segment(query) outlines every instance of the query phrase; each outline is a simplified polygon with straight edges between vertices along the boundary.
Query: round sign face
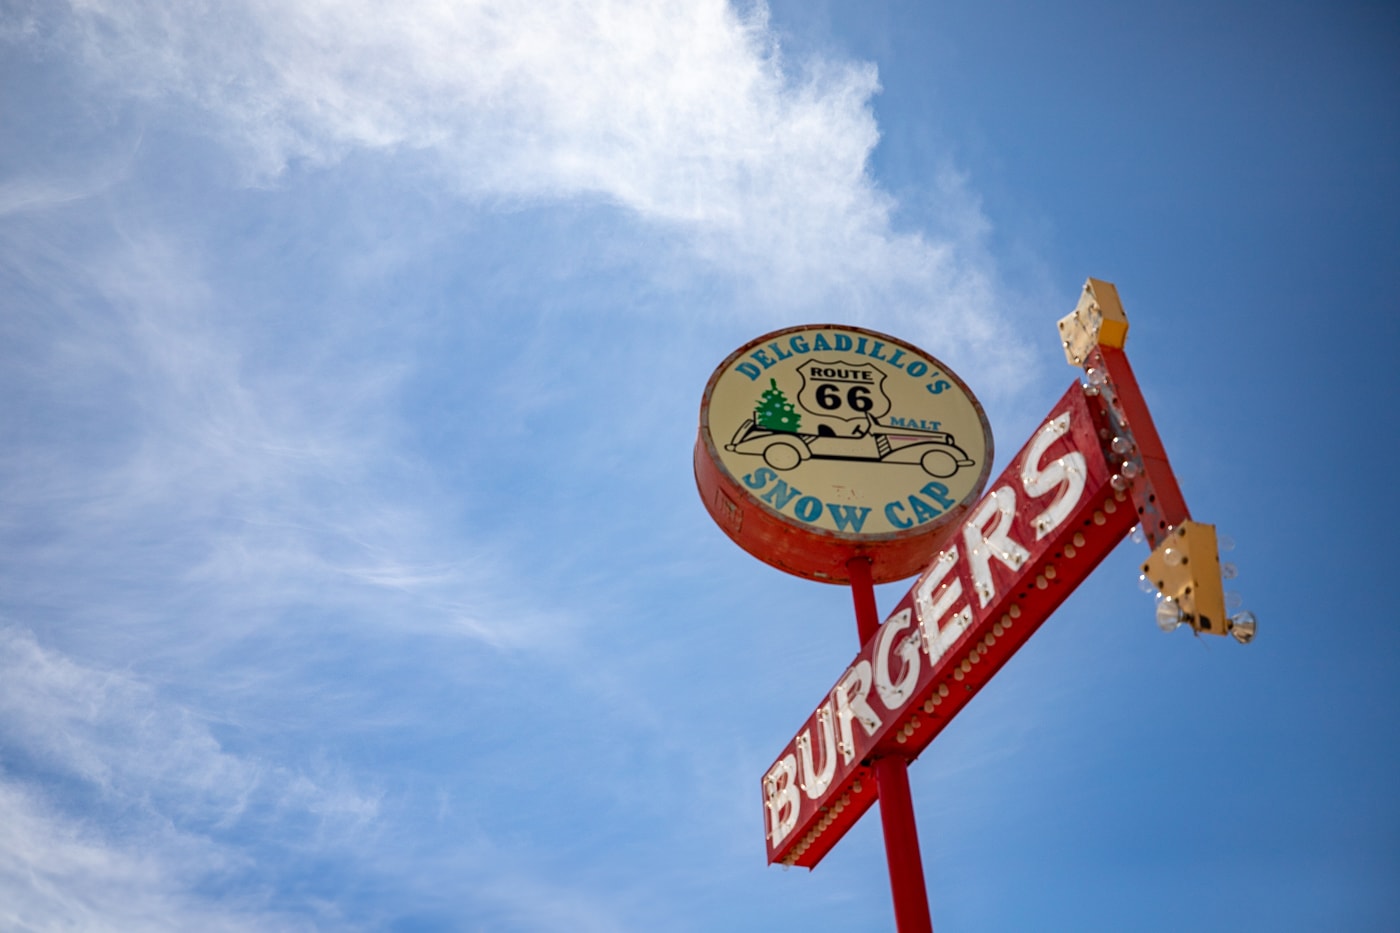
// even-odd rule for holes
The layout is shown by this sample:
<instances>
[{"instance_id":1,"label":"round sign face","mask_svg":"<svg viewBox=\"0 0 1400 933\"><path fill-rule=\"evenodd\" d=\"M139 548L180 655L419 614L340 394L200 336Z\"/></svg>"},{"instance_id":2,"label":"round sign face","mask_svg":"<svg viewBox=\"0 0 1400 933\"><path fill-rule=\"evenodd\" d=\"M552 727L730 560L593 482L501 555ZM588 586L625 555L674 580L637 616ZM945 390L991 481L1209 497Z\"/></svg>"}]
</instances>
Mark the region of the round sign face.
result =
<instances>
[{"instance_id":1,"label":"round sign face","mask_svg":"<svg viewBox=\"0 0 1400 933\"><path fill-rule=\"evenodd\" d=\"M834 325L807 325L770 333L733 352L711 376L703 397L695 456L696 482L709 513L728 535L753 555L792 574L832 583L849 582L848 561L868 557L876 583L902 579L919 572L986 484L993 457L992 437L984 411L964 382L933 356L896 338L859 328Z\"/></svg>"}]
</instances>

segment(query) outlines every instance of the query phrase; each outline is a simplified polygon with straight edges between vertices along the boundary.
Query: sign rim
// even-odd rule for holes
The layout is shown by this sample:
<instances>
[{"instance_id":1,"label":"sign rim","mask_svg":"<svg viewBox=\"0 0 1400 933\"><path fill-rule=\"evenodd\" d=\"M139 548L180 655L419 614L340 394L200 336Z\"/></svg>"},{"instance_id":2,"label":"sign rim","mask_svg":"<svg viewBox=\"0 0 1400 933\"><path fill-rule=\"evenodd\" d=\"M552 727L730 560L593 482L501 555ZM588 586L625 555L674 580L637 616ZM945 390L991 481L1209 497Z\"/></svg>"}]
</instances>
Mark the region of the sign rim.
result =
<instances>
[{"instance_id":1,"label":"sign rim","mask_svg":"<svg viewBox=\"0 0 1400 933\"><path fill-rule=\"evenodd\" d=\"M965 381L939 358L900 338L859 326L830 323L793 325L763 334L729 353L708 378L700 406L698 439L695 452L695 476L707 511L728 537L748 553L783 571L809 579L844 585L850 581L843 565L854 557L869 557L875 583L893 582L913 576L923 570L923 556L954 528L985 490L995 458L994 437L984 407ZM732 473L721 458L710 427L709 413L712 397L719 380L737 360L757 348L791 334L822 330L842 331L886 342L923 358L939 370L937 378L950 380L972 406L987 447L974 484L957 504L929 522L905 530L858 534L817 527L789 517L760 499ZM756 510L763 518L761 525L780 528L783 534L799 536L808 546L804 551L820 553L825 559L795 566L754 550L748 536L732 531L708 493L708 479L732 502L737 496L747 513Z\"/></svg>"}]
</instances>

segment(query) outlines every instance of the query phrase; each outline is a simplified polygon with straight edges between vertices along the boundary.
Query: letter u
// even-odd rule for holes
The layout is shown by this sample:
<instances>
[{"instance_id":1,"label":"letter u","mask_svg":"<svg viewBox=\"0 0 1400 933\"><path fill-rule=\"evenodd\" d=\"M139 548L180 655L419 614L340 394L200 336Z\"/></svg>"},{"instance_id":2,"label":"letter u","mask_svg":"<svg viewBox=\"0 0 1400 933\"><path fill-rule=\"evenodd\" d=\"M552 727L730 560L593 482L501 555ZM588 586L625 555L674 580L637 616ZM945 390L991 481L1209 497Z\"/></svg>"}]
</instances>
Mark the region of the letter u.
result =
<instances>
[{"instance_id":1,"label":"letter u","mask_svg":"<svg viewBox=\"0 0 1400 933\"><path fill-rule=\"evenodd\" d=\"M815 800L821 796L829 787L835 774L837 748L835 730L830 699L817 711L818 727L822 743L822 769L818 774L814 764L810 728L804 729L797 737L799 768L799 783L808 797Z\"/></svg>"}]
</instances>

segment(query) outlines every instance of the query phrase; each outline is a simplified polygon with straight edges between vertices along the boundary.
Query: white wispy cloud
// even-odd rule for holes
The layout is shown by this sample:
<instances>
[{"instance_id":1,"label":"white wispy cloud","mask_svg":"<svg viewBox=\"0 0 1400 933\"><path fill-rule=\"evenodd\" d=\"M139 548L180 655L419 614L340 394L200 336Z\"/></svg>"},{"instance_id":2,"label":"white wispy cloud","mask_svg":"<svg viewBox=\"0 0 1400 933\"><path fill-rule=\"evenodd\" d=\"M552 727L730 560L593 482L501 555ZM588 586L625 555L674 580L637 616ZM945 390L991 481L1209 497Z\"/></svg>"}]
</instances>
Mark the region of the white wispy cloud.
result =
<instances>
[{"instance_id":1,"label":"white wispy cloud","mask_svg":"<svg viewBox=\"0 0 1400 933\"><path fill-rule=\"evenodd\" d=\"M490 543L434 512L444 493L431 472L395 446L395 407L404 361L390 344L374 355L339 352L346 336L317 319L281 335L306 350L272 362L268 335L239 315L238 297L210 286L206 252L139 216L115 218L89 195L20 211L0 221L0 278L8 296L0 323L0 390L19 403L0 411L0 543L0 792L17 811L8 848L0 844L0 901L12 889L16 929L276 929L318 914L315 904L265 910L256 900L280 858L338 859L353 870L416 884L375 846L383 833L401 838L418 817L399 777L392 793L380 789L393 764L364 766L361 742L381 740L420 712L406 689L318 668L331 640L392 666L436 645L472 646L488 657L568 645L573 615L512 592L519 578L489 552ZM354 927L332 910L327 927ZM383 795L398 793L386 819ZM125 885L128 902L108 904Z\"/></svg>"},{"instance_id":2,"label":"white wispy cloud","mask_svg":"<svg viewBox=\"0 0 1400 933\"><path fill-rule=\"evenodd\" d=\"M240 153L250 181L274 184L290 164L326 165L360 151L389 153L433 167L461 196L498 205L579 197L619 205L649 223L683 232L694 255L746 279L749 299L784 308L838 309L847 318L899 320L913 336L952 334L975 362L1011 389L1025 382L1027 355L1005 325L1005 293L979 243L987 225L975 200L935 153L929 159L943 181L934 193L942 216L938 235L894 229L894 202L869 174L868 159L880 136L869 102L880 86L874 65L831 58L785 59L761 2L738 9L722 0L656 2L430 3L381 4L365 0L310 0L298 3L180 4L85 0L54 26L52 17L34 16L61 43L74 44L104 92L131 95L188 113Z\"/></svg>"},{"instance_id":3,"label":"white wispy cloud","mask_svg":"<svg viewBox=\"0 0 1400 933\"><path fill-rule=\"evenodd\" d=\"M261 828L280 819L313 826L343 842L361 833L377 817L378 799L348 786L344 775L300 773L225 751L201 714L172 701L128 671L86 665L40 644L27 629L0 626L0 747L7 750L0 762L0 927L17 930L184 930L302 929L306 924L268 906L255 890L213 903L197 893L200 887L250 875L255 867L251 854L217 840L220 833L249 822Z\"/></svg>"},{"instance_id":4,"label":"white wispy cloud","mask_svg":"<svg viewBox=\"0 0 1400 933\"><path fill-rule=\"evenodd\" d=\"M131 673L82 664L59 652L42 647L28 630L0 627L0 732L11 746L24 748L34 768L90 786L116 810L152 808L190 823L229 824L243 817L251 805L270 811L303 811L322 819L339 820L350 828L375 819L378 807L377 794L352 790L339 775L292 772L277 764L265 764L226 751L211 730L210 723L193 709L172 701Z\"/></svg>"},{"instance_id":5,"label":"white wispy cloud","mask_svg":"<svg viewBox=\"0 0 1400 933\"><path fill-rule=\"evenodd\" d=\"M309 925L261 908L257 903L216 905L190 893L190 888L224 870L226 857L199 841L170 832L155 846L151 837L115 844L95 834L91 826L64 815L33 790L0 776L0 927L25 933L62 930L109 931L223 931L306 930Z\"/></svg>"},{"instance_id":6,"label":"white wispy cloud","mask_svg":"<svg viewBox=\"0 0 1400 933\"><path fill-rule=\"evenodd\" d=\"M431 480L394 452L389 438L394 393L403 365L390 356L371 362L328 354L300 357L291 368L254 363L259 340L204 279L201 253L137 223L115 236L91 236L77 246L63 225L36 221L0 228L0 241L7 245L6 279L15 286L49 289L32 307L18 297L6 324L8 383L27 400L5 418L11 442L0 455L4 499L11 507L8 539L16 545L8 572L11 598L49 602L45 587L95 595L74 608L89 621L161 619L191 598L218 592L204 603L205 627L234 634L274 622L286 607L306 602L398 615L398 624L421 631L454 628L498 644L529 636L519 614L508 627L492 623L492 559L435 519L429 510ZM46 547L19 547L39 533Z\"/></svg>"},{"instance_id":7,"label":"white wispy cloud","mask_svg":"<svg viewBox=\"0 0 1400 933\"><path fill-rule=\"evenodd\" d=\"M86 108L130 108L103 139L121 154L53 166L36 148L22 174L0 184L0 389L19 403L0 409L0 755L0 902L15 904L11 926L134 929L278 929L283 915L259 903L249 851L343 857L368 875L403 882L404 900L431 902L453 917L479 909L486 929L636 929L642 895L626 881L604 891L538 867L539 831L494 850L489 831L425 830L417 789L447 785L461 808L495 808L517 758L537 765L534 748L495 747L520 711L490 692L504 681L536 686L541 724L563 707L607 718L607 727L547 724L577 762L596 755L621 772L644 743L699 765L710 753L682 747L636 677L671 656L647 644L580 645L574 631L645 599L616 589L622 560L600 570L597 551L655 550L663 536L688 534L685 521L627 542L587 499L630 459L683 452L695 393L665 376L692 359L683 339L626 373L634 345L593 346L577 331L550 333L528 348L502 310L469 307L447 328L299 289L274 308L257 307L257 275L296 277L307 255L324 252L348 293L427 266L412 264L412 244L307 226L305 238L266 236L266 256L221 266L220 246L256 239L261 229L200 203L173 208L162 173L192 138L213 140L267 197L371 159L426 181L433 195L496 218L567 200L657 237L660 266L684 252L682 278L713 276L741 300L735 314L773 322L803 316L907 322L906 336L953 334L987 369L1025 379L1015 346L1002 338L995 268L980 250L986 222L964 183L948 174L939 233L902 232L867 163L879 136L869 101L879 88L874 66L832 59L786 60L761 4L738 9L722 2L476 3L182 3L87 1L12 5L0 42L71 64ZM404 385L421 376L414 350L478 325L511 344L490 374L498 409L465 434L466 468L410 444ZM526 419L567 422L573 458L510 493L455 473L508 453L537 465L540 446ZM367 764L398 729L424 744L461 740L467 751L427 779L400 761ZM597 366L613 366L626 408L608 425L582 424L570 409ZM491 532L469 526L468 505L513 495L549 526L529 529L516 511L480 508L533 564L521 568ZM581 772L572 789L619 807L648 781ZM424 861L467 868L474 880L454 903ZM500 671L446 674L430 657L443 649ZM549 561L578 562L584 582L535 579ZM221 169L200 163L189 191L206 198ZM379 682L366 671L380 663L401 682ZM372 219L413 226L384 206ZM548 551L558 528L581 535ZM305 297L294 321L275 317Z\"/></svg>"}]
</instances>

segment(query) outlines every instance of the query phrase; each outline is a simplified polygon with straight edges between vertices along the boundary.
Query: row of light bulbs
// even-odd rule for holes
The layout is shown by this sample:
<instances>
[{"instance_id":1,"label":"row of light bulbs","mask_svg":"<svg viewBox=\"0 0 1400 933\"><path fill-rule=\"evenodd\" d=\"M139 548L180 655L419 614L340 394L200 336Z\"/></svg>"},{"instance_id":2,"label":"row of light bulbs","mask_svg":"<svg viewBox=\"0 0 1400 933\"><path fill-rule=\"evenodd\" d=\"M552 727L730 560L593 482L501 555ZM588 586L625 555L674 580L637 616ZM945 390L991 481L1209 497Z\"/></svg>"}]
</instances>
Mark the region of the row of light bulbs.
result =
<instances>
[{"instance_id":1,"label":"row of light bulbs","mask_svg":"<svg viewBox=\"0 0 1400 933\"><path fill-rule=\"evenodd\" d=\"M1226 591L1224 595L1226 612L1230 612L1230 634L1242 645L1254 640L1257 628L1257 619L1252 611L1241 609L1243 599L1237 591ZM1163 595L1144 574L1139 577L1139 587L1157 600L1156 619L1159 628L1167 632L1173 631L1186 622L1186 615L1174 599ZM1126 437L1119 436L1112 439L1109 448L1123 459L1118 472L1111 477L1111 484L1116 492L1124 492L1142 470L1133 454L1133 442ZM1091 397L1099 396L1109 381L1106 373L1100 369L1090 367L1085 374L1085 380L1082 384L1085 395ZM1221 562L1222 579L1233 580L1238 576L1237 566L1231 562ZM1178 566L1182 559L1180 552L1168 547L1162 556L1169 565ZM1234 550L1234 540L1224 534L1217 538L1218 550L1226 552ZM1145 544L1147 539L1141 525L1132 528L1131 537L1135 543Z\"/></svg>"}]
</instances>

